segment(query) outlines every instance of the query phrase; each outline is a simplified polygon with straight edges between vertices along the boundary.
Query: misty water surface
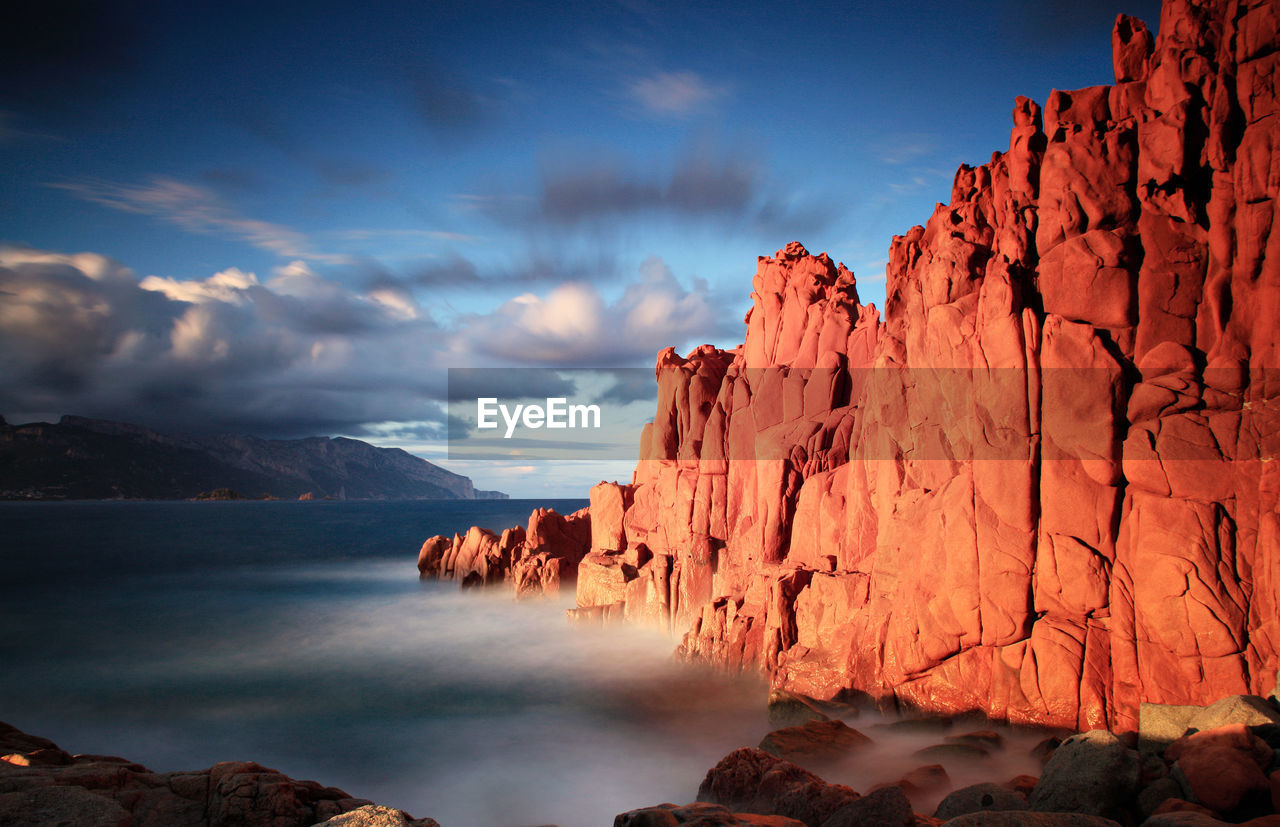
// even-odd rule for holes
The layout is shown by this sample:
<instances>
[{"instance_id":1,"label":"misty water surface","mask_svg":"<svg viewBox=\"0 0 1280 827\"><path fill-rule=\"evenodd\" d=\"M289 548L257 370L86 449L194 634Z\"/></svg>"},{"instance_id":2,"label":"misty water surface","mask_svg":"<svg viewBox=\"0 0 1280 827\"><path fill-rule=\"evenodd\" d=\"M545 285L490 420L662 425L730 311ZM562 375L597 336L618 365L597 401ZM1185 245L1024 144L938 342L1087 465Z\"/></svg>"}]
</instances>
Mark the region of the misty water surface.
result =
<instances>
[{"instance_id":1,"label":"misty water surface","mask_svg":"<svg viewBox=\"0 0 1280 827\"><path fill-rule=\"evenodd\" d=\"M415 552L425 537L481 524L496 530L525 520L534 502L448 503L0 503L3 554L0 718L74 752L120 754L158 771L202 768L223 760L250 760L457 827L461 825L606 825L620 811L660 803L693 801L705 771L736 747L754 745L769 731L761 682L722 678L671 660L676 640L651 629L569 627L562 612L573 600L516 602L506 592L460 593L454 584L419 583ZM887 731L884 719L866 712L852 724L877 740L874 755L858 754L826 777L863 791L926 763L910 752L940 742L940 734ZM1001 761L946 766L956 786L1039 770L1025 750L1040 735L1008 733L1014 744ZM564 514L585 505L583 500L553 503ZM930 813L940 793L913 802Z\"/></svg>"}]
</instances>

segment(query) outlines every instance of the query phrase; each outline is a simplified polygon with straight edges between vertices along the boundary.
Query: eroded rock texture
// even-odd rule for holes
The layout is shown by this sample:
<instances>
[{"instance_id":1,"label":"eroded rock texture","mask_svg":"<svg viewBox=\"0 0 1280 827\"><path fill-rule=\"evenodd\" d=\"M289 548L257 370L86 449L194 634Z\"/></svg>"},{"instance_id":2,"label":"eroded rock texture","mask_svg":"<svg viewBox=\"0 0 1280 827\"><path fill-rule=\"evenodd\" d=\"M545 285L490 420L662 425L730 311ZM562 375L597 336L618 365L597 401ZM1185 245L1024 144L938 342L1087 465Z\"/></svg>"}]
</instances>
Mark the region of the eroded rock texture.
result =
<instances>
[{"instance_id":1,"label":"eroded rock texture","mask_svg":"<svg viewBox=\"0 0 1280 827\"><path fill-rule=\"evenodd\" d=\"M1044 107L1019 97L1008 149L978 168L960 167L949 204L891 243L884 314L859 301L852 272L794 242L758 263L744 344L730 353L704 345L683 358L669 348L657 357L658 410L641 437L641 459L630 485L601 484L591 491L591 550L581 558L577 587L581 610L664 623L683 633L682 654L733 669L764 669L774 687L826 700L856 692L931 711L979 710L993 717L1083 728L1135 729L1139 703L1204 704L1234 693L1269 694L1280 662L1280 518L1280 233L1272 233L1280 190L1280 9L1262 0L1167 0L1156 38L1141 21L1120 16L1113 32L1115 85L1052 93ZM470 535L447 545L456 559L474 545ZM506 534L489 558L506 560Z\"/></svg>"},{"instance_id":2,"label":"eroded rock texture","mask_svg":"<svg viewBox=\"0 0 1280 827\"><path fill-rule=\"evenodd\" d=\"M932 710L981 710L995 717L1078 727L1135 728L1139 702L1204 704L1224 695L1272 690L1280 644L1279 466L1273 460L1280 445L1280 235L1271 232L1280 192L1278 11L1274 3L1169 0L1155 38L1140 21L1121 16L1113 34L1116 85L1053 93L1044 107L1019 97L1008 150L957 172L950 203L891 244L885 314L859 303L852 273L794 243L758 264L745 344L730 353L703 346L683 359L669 349L658 357L659 405L631 485L592 490L593 552L581 563L580 605L620 604L629 618L655 618L686 630L681 652L732 668L765 669L774 686L825 699L852 690Z\"/></svg>"},{"instance_id":3,"label":"eroded rock texture","mask_svg":"<svg viewBox=\"0 0 1280 827\"><path fill-rule=\"evenodd\" d=\"M589 550L592 536L591 519L587 508L564 517L551 509L538 508L532 512L526 527L518 526L504 530L500 535L475 525L465 534L456 534L452 537L437 535L424 542L417 559L420 576L425 579L452 579L466 587L512 582L518 596L559 593L562 583L574 583L579 563Z\"/></svg>"}]
</instances>

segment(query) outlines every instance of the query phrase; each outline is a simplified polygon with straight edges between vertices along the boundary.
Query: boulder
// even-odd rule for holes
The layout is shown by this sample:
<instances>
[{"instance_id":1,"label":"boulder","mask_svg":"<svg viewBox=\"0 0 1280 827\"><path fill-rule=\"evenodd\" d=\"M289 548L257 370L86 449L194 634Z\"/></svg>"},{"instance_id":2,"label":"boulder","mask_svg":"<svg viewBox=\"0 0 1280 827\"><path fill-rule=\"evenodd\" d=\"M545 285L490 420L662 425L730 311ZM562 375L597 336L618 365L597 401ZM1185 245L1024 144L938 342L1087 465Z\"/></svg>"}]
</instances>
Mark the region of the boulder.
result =
<instances>
[{"instance_id":1,"label":"boulder","mask_svg":"<svg viewBox=\"0 0 1280 827\"><path fill-rule=\"evenodd\" d=\"M1200 706L1186 705L1143 703L1139 706L1138 727L1138 737L1139 751L1143 754L1159 754L1171 743L1183 736L1190 727L1192 719L1203 710Z\"/></svg>"},{"instance_id":2,"label":"boulder","mask_svg":"<svg viewBox=\"0 0 1280 827\"><path fill-rule=\"evenodd\" d=\"M1188 792L1195 800L1217 813L1227 814L1235 810L1251 796L1270 798L1270 783L1247 751L1217 744L1212 743L1187 750L1177 761L1177 766L1186 782Z\"/></svg>"},{"instance_id":3,"label":"boulder","mask_svg":"<svg viewBox=\"0 0 1280 827\"><path fill-rule=\"evenodd\" d=\"M822 827L856 827L871 824L887 827L915 827L916 820L904 791L898 786L891 785L870 793L855 801L849 803L833 813L822 823Z\"/></svg>"},{"instance_id":4,"label":"boulder","mask_svg":"<svg viewBox=\"0 0 1280 827\"><path fill-rule=\"evenodd\" d=\"M1030 809L1027 797L1020 793L992 783L980 783L955 790L946 796L939 804L934 813L934 817L946 820L971 813L994 811L1025 811Z\"/></svg>"},{"instance_id":5,"label":"boulder","mask_svg":"<svg viewBox=\"0 0 1280 827\"><path fill-rule=\"evenodd\" d=\"M1141 827L1225 827L1227 823L1206 813L1194 811L1177 811L1157 814L1143 822Z\"/></svg>"},{"instance_id":6,"label":"boulder","mask_svg":"<svg viewBox=\"0 0 1280 827\"><path fill-rule=\"evenodd\" d=\"M1067 738L1053 753L1029 799L1030 809L1041 812L1071 812L1123 820L1137 794L1140 768L1137 753L1129 748L1113 733L1103 730L1095 730Z\"/></svg>"},{"instance_id":7,"label":"boulder","mask_svg":"<svg viewBox=\"0 0 1280 827\"><path fill-rule=\"evenodd\" d=\"M1121 827L1119 822L1106 818L1076 813L1062 813L1019 811L985 811L959 816L943 823L949 827Z\"/></svg>"},{"instance_id":8,"label":"boulder","mask_svg":"<svg viewBox=\"0 0 1280 827\"><path fill-rule=\"evenodd\" d=\"M77 827L130 827L132 819L128 811L111 797L98 794L77 786L42 786L27 790L0 794L0 825L73 825Z\"/></svg>"},{"instance_id":9,"label":"boulder","mask_svg":"<svg viewBox=\"0 0 1280 827\"><path fill-rule=\"evenodd\" d=\"M403 810L377 805L366 805L320 822L329 827L441 827L434 819L415 819Z\"/></svg>"},{"instance_id":10,"label":"boulder","mask_svg":"<svg viewBox=\"0 0 1280 827\"><path fill-rule=\"evenodd\" d=\"M865 749L874 745L874 740L839 720L818 721L814 720L798 726L784 728L767 734L758 745L761 750L801 765L830 763L846 757L855 751Z\"/></svg>"},{"instance_id":11,"label":"boulder","mask_svg":"<svg viewBox=\"0 0 1280 827\"><path fill-rule=\"evenodd\" d=\"M860 795L846 786L828 784L819 777L796 765L758 749L742 748L731 753L709 770L698 790L698 801L723 805L732 811L784 816L801 821L810 827L820 827L833 813L860 799Z\"/></svg>"},{"instance_id":12,"label":"boulder","mask_svg":"<svg viewBox=\"0 0 1280 827\"><path fill-rule=\"evenodd\" d=\"M679 806L667 803L626 812L615 816L614 827L677 827L688 824L697 827L803 827L803 822L783 816L735 813L720 805L700 802Z\"/></svg>"},{"instance_id":13,"label":"boulder","mask_svg":"<svg viewBox=\"0 0 1280 827\"><path fill-rule=\"evenodd\" d=\"M1280 724L1280 710L1265 698L1251 695L1232 695L1218 700L1201 710L1191 717L1188 728L1200 731L1215 729L1230 724L1241 724L1247 726L1254 726L1272 724Z\"/></svg>"},{"instance_id":14,"label":"boulder","mask_svg":"<svg viewBox=\"0 0 1280 827\"><path fill-rule=\"evenodd\" d=\"M50 741L23 733L8 725L0 723L0 748L14 749L0 767L0 825L61 824L79 827L209 827L234 824L246 827L305 827L364 807L363 812L351 820L334 822L343 825L388 825L392 827L427 827L437 823L429 819L415 820L398 810L365 807L373 802L354 798L341 790L305 780L297 780L251 762L225 762L201 771L158 773L116 756L76 755L65 761L31 761L30 757L41 753L66 754Z\"/></svg>"}]
</instances>

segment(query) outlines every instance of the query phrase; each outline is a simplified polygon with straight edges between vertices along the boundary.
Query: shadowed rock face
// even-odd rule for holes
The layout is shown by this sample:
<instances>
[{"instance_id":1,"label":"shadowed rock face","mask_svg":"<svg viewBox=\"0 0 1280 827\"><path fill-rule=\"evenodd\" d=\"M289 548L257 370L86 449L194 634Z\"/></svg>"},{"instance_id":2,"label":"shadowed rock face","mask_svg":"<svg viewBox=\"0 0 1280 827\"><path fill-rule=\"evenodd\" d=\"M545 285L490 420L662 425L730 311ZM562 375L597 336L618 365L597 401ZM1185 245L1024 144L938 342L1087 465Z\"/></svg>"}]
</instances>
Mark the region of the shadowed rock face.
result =
<instances>
[{"instance_id":1,"label":"shadowed rock face","mask_svg":"<svg viewBox=\"0 0 1280 827\"><path fill-rule=\"evenodd\" d=\"M415 820L403 811L377 806L364 799L356 799L341 790L312 781L296 780L252 762L224 762L199 771L158 773L119 757L95 755L71 755L46 739L27 734L0 721L0 825L54 824L75 827L219 827L227 824L248 827L305 827L332 819L336 825L380 827L440 827L432 818Z\"/></svg>"},{"instance_id":2,"label":"shadowed rock face","mask_svg":"<svg viewBox=\"0 0 1280 827\"><path fill-rule=\"evenodd\" d=\"M1121 16L1113 36L1117 85L1053 93L1044 107L1017 99L1009 147L983 166L958 170L950 202L890 245L885 315L859 303L852 273L795 242L758 263L745 343L730 353L702 346L683 359L669 349L658 357L659 408L645 434L633 485L592 490L592 533L613 547L592 550L597 577L579 579L580 604L624 601L627 617L662 619L685 631L683 654L729 667L767 670L773 686L825 699L852 689L934 711L977 709L995 717L1070 726L1133 729L1140 701L1203 704L1227 694L1272 691L1280 642L1280 466L1273 462L1280 439L1280 241L1271 232L1280 186L1277 19L1275 4L1169 1L1154 39L1142 22ZM620 556L640 548L637 565L603 568L595 553Z\"/></svg>"},{"instance_id":3,"label":"shadowed rock face","mask_svg":"<svg viewBox=\"0 0 1280 827\"><path fill-rule=\"evenodd\" d=\"M683 358L669 348L657 357L658 409L641 436L640 461L630 485L602 484L591 491L591 544L577 572L579 613L665 623L684 633L681 654L728 668L766 671L773 687L821 699L866 696L939 712L978 710L994 718L1078 728L1136 729L1139 704L1205 704L1226 695L1271 693L1280 655L1280 274L1280 233L1271 234L1280 192L1280 114L1277 110L1280 14L1274 3L1167 0L1156 38L1141 21L1120 16L1113 32L1115 85L1052 93L1044 107L1018 97L1008 149L983 166L958 169L950 202L890 244L885 313L859 302L852 272L794 242L758 262L744 344L729 353L704 345Z\"/></svg>"}]
</instances>

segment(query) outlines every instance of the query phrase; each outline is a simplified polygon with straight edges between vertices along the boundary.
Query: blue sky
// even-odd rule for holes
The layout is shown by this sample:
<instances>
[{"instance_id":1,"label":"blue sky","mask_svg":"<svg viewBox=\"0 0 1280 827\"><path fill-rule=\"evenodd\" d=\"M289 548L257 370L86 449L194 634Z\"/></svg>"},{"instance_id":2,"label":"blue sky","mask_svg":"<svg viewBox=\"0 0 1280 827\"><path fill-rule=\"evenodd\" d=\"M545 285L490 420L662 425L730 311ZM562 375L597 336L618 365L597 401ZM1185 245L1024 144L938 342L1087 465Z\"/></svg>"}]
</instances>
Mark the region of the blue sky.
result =
<instances>
[{"instance_id":1,"label":"blue sky","mask_svg":"<svg viewBox=\"0 0 1280 827\"><path fill-rule=\"evenodd\" d=\"M592 2L588 3L106 3L54 0L0 11L0 381L0 412L12 422L77 414L138 421L162 428L247 431L265 436L344 434L441 458L445 371L449 366L647 366L661 347L739 343L756 259L796 239L851 266L863 301L883 302L883 261L891 236L926 220L961 163L979 164L1007 145L1013 97L1111 82L1110 29L1118 11L1159 23L1155 2L729 3ZM627 475L627 467L512 465L455 466L482 486L533 496L579 493L584 482Z\"/></svg>"}]
</instances>

